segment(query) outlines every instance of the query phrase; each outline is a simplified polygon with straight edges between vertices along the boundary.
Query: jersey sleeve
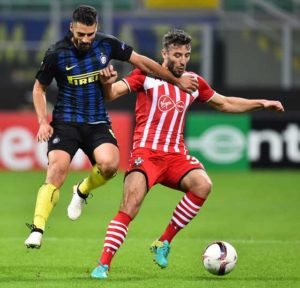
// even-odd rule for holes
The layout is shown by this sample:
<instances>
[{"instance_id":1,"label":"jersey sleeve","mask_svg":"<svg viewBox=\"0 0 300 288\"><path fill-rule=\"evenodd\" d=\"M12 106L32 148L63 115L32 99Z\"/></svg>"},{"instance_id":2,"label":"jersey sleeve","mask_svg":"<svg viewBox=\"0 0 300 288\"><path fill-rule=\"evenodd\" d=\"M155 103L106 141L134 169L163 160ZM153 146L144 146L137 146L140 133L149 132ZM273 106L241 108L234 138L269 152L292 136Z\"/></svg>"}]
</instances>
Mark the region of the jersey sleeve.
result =
<instances>
[{"instance_id":1,"label":"jersey sleeve","mask_svg":"<svg viewBox=\"0 0 300 288\"><path fill-rule=\"evenodd\" d=\"M207 102L211 99L215 92L206 81L205 79L198 75L197 74L198 84L198 88L199 96L198 98L200 102L205 103L203 102Z\"/></svg>"},{"instance_id":2,"label":"jersey sleeve","mask_svg":"<svg viewBox=\"0 0 300 288\"><path fill-rule=\"evenodd\" d=\"M110 35L106 40L110 42L110 45L112 49L112 58L118 60L123 61L127 61L129 60L133 50L133 48L125 43L126 42L121 41L115 37Z\"/></svg>"},{"instance_id":3,"label":"jersey sleeve","mask_svg":"<svg viewBox=\"0 0 300 288\"><path fill-rule=\"evenodd\" d=\"M146 75L139 69L135 69L130 73L131 74L122 79L127 85L131 91L137 92L143 89L144 84L146 77Z\"/></svg>"},{"instance_id":4,"label":"jersey sleeve","mask_svg":"<svg viewBox=\"0 0 300 288\"><path fill-rule=\"evenodd\" d=\"M46 53L45 54L44 58L36 75L36 79L38 79L41 84L48 86L52 81L54 77L54 70L55 65L54 65L56 60L55 55L51 49L48 49Z\"/></svg>"}]
</instances>

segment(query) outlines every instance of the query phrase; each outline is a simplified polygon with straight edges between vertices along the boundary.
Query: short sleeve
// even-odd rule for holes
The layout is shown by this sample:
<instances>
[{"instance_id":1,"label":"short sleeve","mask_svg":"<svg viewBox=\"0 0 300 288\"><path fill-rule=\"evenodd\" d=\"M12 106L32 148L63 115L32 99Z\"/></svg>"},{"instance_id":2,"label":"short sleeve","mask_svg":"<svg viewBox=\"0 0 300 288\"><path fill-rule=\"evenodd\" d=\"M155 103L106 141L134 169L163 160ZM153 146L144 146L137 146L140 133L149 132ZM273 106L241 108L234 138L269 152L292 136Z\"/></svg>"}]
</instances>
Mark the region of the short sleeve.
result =
<instances>
[{"instance_id":1,"label":"short sleeve","mask_svg":"<svg viewBox=\"0 0 300 288\"><path fill-rule=\"evenodd\" d=\"M55 64L56 58L54 53L49 48L45 54L44 58L36 75L36 79L38 79L41 84L48 86L52 81L54 77Z\"/></svg>"},{"instance_id":2,"label":"short sleeve","mask_svg":"<svg viewBox=\"0 0 300 288\"><path fill-rule=\"evenodd\" d=\"M130 73L131 74L122 79L128 86L130 90L130 91L134 91L136 92L143 89L146 76L140 69L135 69Z\"/></svg>"},{"instance_id":3,"label":"short sleeve","mask_svg":"<svg viewBox=\"0 0 300 288\"><path fill-rule=\"evenodd\" d=\"M133 51L133 48L125 43L126 42L121 41L115 37L110 35L109 36L109 37L105 40L109 42L112 49L112 58L117 60L124 61L128 61L130 58Z\"/></svg>"},{"instance_id":4,"label":"short sleeve","mask_svg":"<svg viewBox=\"0 0 300 288\"><path fill-rule=\"evenodd\" d=\"M199 97L198 97L200 102L205 102L209 101L212 96L213 96L215 92L206 81L205 79L198 75L197 77L199 86L198 87Z\"/></svg>"}]
</instances>

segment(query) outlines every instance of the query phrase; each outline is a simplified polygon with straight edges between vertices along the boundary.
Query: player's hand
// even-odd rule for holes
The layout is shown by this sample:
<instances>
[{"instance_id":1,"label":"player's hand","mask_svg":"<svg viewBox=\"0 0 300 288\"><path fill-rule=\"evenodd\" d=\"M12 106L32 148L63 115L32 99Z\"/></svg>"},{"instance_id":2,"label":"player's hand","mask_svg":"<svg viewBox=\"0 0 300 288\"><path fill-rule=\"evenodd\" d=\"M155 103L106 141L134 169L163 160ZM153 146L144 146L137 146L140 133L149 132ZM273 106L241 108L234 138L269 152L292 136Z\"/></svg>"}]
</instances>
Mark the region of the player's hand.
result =
<instances>
[{"instance_id":1,"label":"player's hand","mask_svg":"<svg viewBox=\"0 0 300 288\"><path fill-rule=\"evenodd\" d=\"M37 138L38 142L45 142L49 141L50 138L53 134L53 127L48 123L41 123L37 134Z\"/></svg>"},{"instance_id":2,"label":"player's hand","mask_svg":"<svg viewBox=\"0 0 300 288\"><path fill-rule=\"evenodd\" d=\"M198 89L198 81L194 76L190 75L184 75L180 77L178 81L180 82L177 85L177 86L188 93L192 93Z\"/></svg>"},{"instance_id":3,"label":"player's hand","mask_svg":"<svg viewBox=\"0 0 300 288\"><path fill-rule=\"evenodd\" d=\"M116 70L115 71L113 65L109 65L109 66L99 71L100 79L101 83L104 85L108 84L112 84L117 80L118 76L118 74Z\"/></svg>"},{"instance_id":4,"label":"player's hand","mask_svg":"<svg viewBox=\"0 0 300 288\"><path fill-rule=\"evenodd\" d=\"M268 100L264 102L264 109L277 111L278 112L284 112L284 108L281 102L279 101L268 101Z\"/></svg>"}]
</instances>

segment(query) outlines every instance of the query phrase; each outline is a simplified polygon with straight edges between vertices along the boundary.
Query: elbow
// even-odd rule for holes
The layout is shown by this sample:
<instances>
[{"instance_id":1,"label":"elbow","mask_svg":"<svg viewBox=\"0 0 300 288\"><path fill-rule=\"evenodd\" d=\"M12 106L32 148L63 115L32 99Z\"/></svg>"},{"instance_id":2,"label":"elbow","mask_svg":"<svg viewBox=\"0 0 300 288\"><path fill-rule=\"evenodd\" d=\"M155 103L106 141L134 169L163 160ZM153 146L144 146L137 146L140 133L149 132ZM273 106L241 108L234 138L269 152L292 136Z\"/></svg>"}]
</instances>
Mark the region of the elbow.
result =
<instances>
[{"instance_id":1,"label":"elbow","mask_svg":"<svg viewBox=\"0 0 300 288\"><path fill-rule=\"evenodd\" d=\"M227 105L218 105L217 108L218 111L221 112L226 113L231 112L227 109L229 108L225 106Z\"/></svg>"},{"instance_id":2,"label":"elbow","mask_svg":"<svg viewBox=\"0 0 300 288\"><path fill-rule=\"evenodd\" d=\"M105 97L105 99L107 102L111 102L117 99L118 97L119 96L115 93L112 93L110 94Z\"/></svg>"},{"instance_id":3,"label":"elbow","mask_svg":"<svg viewBox=\"0 0 300 288\"><path fill-rule=\"evenodd\" d=\"M110 94L111 95L105 95L105 96L104 98L106 102L112 102L114 100L114 96Z\"/></svg>"},{"instance_id":4,"label":"elbow","mask_svg":"<svg viewBox=\"0 0 300 288\"><path fill-rule=\"evenodd\" d=\"M113 96L110 97L106 100L109 102L110 102L114 101L117 97Z\"/></svg>"}]
</instances>

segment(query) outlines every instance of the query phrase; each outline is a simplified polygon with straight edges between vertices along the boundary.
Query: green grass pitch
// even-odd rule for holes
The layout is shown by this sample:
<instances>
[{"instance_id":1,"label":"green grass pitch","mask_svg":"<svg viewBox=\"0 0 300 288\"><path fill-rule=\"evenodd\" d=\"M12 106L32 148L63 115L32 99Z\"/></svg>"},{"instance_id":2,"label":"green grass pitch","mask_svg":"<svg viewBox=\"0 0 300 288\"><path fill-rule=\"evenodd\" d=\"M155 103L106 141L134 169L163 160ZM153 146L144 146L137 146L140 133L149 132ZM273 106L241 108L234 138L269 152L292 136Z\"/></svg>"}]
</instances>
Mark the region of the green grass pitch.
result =
<instances>
[{"instance_id":1,"label":"green grass pitch","mask_svg":"<svg viewBox=\"0 0 300 288\"><path fill-rule=\"evenodd\" d=\"M162 232L170 219L173 210L181 196L180 192L157 185L146 198L139 215L131 224L126 241L117 254L113 262L109 279L103 281L90 279L90 272L95 267L102 246L107 224L116 213L121 199L123 175L121 173L104 187L93 192L94 197L89 200L84 212L78 221L72 222L67 218L66 209L71 197L71 186L87 174L82 172L71 172L61 191L60 202L54 210L48 222L41 250L27 250L23 243L29 232L24 222L31 222L37 189L44 180L44 172L0 172L1 193L0 224L0 288L52 287L103 287L107 288L124 287L173 287L198 287L247 288L258 287L275 288L300 287L300 172L296 171L210 172L214 185L211 195L200 213L173 241L167 269L162 270L153 264L149 246ZM201 260L203 249L213 240L224 240L232 243L238 253L238 262L233 272L225 276L214 276L204 270Z\"/></svg>"}]
</instances>

